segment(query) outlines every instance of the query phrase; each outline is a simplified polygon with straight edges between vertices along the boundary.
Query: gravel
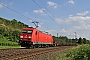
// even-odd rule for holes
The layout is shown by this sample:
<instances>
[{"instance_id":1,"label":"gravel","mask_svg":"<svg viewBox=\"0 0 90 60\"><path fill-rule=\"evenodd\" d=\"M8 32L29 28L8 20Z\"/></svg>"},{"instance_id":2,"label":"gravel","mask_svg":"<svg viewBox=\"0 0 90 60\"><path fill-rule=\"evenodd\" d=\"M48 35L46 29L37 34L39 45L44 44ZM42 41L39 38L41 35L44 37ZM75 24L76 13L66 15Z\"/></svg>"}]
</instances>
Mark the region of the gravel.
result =
<instances>
[{"instance_id":1,"label":"gravel","mask_svg":"<svg viewBox=\"0 0 90 60\"><path fill-rule=\"evenodd\" d=\"M55 60L55 58L61 54L65 53L66 51L70 49L71 48L66 48L64 49L60 50L62 49L55 51L51 52L42 54L41 55L37 55L33 57L28 57L21 60Z\"/></svg>"}]
</instances>

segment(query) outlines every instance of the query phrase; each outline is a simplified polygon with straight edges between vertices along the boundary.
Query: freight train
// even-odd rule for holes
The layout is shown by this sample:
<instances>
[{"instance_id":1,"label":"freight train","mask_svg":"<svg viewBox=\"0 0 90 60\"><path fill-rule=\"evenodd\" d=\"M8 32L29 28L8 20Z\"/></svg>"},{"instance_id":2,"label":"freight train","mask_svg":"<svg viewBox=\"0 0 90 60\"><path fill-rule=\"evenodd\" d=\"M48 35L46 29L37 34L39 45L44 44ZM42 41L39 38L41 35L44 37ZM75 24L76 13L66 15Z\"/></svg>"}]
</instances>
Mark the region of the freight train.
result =
<instances>
[{"instance_id":1,"label":"freight train","mask_svg":"<svg viewBox=\"0 0 90 60\"><path fill-rule=\"evenodd\" d=\"M22 28L22 32L20 34L20 38L19 43L21 46L22 47L27 47L27 48L31 47L35 48L33 47L44 47L55 46L54 41L51 34L45 33L38 30L37 28L30 27L28 28Z\"/></svg>"}]
</instances>

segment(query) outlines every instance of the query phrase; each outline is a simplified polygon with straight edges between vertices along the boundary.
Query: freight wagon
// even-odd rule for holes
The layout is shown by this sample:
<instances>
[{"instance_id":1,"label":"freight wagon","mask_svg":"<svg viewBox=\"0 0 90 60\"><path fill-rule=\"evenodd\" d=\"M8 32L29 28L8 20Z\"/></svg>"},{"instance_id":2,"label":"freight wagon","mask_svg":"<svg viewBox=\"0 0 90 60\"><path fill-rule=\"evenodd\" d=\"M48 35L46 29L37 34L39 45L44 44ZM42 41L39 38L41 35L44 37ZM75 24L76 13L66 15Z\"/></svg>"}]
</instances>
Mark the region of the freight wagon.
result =
<instances>
[{"instance_id":1,"label":"freight wagon","mask_svg":"<svg viewBox=\"0 0 90 60\"><path fill-rule=\"evenodd\" d=\"M32 47L34 47L32 48L37 47L44 47L53 46L53 39L51 34L45 33L44 33L40 31L36 28L31 27L29 28L22 28L22 32L20 34L20 38L19 43L21 46L22 47L29 47L27 48Z\"/></svg>"}]
</instances>

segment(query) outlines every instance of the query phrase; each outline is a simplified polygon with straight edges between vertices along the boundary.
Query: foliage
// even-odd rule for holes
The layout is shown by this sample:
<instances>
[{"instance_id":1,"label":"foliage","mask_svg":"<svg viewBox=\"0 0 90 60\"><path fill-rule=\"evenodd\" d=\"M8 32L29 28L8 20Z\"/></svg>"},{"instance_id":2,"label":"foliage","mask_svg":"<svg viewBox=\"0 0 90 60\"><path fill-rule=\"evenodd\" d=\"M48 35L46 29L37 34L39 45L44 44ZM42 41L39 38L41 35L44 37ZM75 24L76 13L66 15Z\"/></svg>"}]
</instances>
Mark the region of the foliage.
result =
<instances>
[{"instance_id":1,"label":"foliage","mask_svg":"<svg viewBox=\"0 0 90 60\"><path fill-rule=\"evenodd\" d=\"M83 44L85 45L81 45L69 50L69 51L64 54L60 54L56 59L53 60L90 60L90 45L88 44Z\"/></svg>"},{"instance_id":2,"label":"foliage","mask_svg":"<svg viewBox=\"0 0 90 60\"><path fill-rule=\"evenodd\" d=\"M79 44L82 44L83 43L83 39L80 37L78 41Z\"/></svg>"},{"instance_id":3,"label":"foliage","mask_svg":"<svg viewBox=\"0 0 90 60\"><path fill-rule=\"evenodd\" d=\"M25 24L19 21L19 22L15 19L11 20L3 19L5 18L0 18L0 26L2 26L8 29L12 29L12 30L16 29L14 30L18 29L22 29L23 27L27 27L29 26Z\"/></svg>"},{"instance_id":4,"label":"foliage","mask_svg":"<svg viewBox=\"0 0 90 60\"><path fill-rule=\"evenodd\" d=\"M83 45L79 47L77 47L77 48L72 50L67 53L66 52L66 57L69 57L73 59L71 60L90 60L90 45Z\"/></svg>"},{"instance_id":5,"label":"foliage","mask_svg":"<svg viewBox=\"0 0 90 60\"><path fill-rule=\"evenodd\" d=\"M81 38L81 36L78 40L77 38L75 39L69 39L69 38L65 36L61 36L59 37L53 36L53 40L57 42L63 42L68 43L72 43L85 44L90 44L90 41L85 38Z\"/></svg>"},{"instance_id":6,"label":"foliage","mask_svg":"<svg viewBox=\"0 0 90 60\"><path fill-rule=\"evenodd\" d=\"M16 20L14 19L13 20L8 20L3 18L0 18L0 45L17 45L17 43L14 42L18 42L19 39L19 34L20 34L20 32L23 27L28 27L29 26L19 21L19 22ZM4 40L2 41L2 40ZM3 41L4 41L4 42Z\"/></svg>"},{"instance_id":7,"label":"foliage","mask_svg":"<svg viewBox=\"0 0 90 60\"><path fill-rule=\"evenodd\" d=\"M4 49L11 48L22 48L19 46L0 46L0 49Z\"/></svg>"},{"instance_id":8,"label":"foliage","mask_svg":"<svg viewBox=\"0 0 90 60\"><path fill-rule=\"evenodd\" d=\"M16 42L8 41L7 38L3 37L0 33L0 46L18 46L18 43Z\"/></svg>"},{"instance_id":9,"label":"foliage","mask_svg":"<svg viewBox=\"0 0 90 60\"><path fill-rule=\"evenodd\" d=\"M53 40L56 41L65 42L69 42L69 40L66 36L62 36L58 37L53 36Z\"/></svg>"},{"instance_id":10,"label":"foliage","mask_svg":"<svg viewBox=\"0 0 90 60\"><path fill-rule=\"evenodd\" d=\"M83 43L86 44L87 42L86 38L83 38Z\"/></svg>"}]
</instances>

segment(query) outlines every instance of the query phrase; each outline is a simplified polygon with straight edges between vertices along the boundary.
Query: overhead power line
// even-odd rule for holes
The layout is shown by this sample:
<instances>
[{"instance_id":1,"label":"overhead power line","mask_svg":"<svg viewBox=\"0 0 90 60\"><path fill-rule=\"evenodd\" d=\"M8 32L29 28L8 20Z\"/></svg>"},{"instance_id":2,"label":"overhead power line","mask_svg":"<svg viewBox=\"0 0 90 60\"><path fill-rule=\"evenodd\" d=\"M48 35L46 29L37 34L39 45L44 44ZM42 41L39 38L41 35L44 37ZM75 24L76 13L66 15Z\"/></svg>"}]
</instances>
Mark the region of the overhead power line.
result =
<instances>
[{"instance_id":1,"label":"overhead power line","mask_svg":"<svg viewBox=\"0 0 90 60\"><path fill-rule=\"evenodd\" d=\"M45 6L49 13L54 17L49 10L44 4L41 0L38 0L43 4L41 5Z\"/></svg>"},{"instance_id":2,"label":"overhead power line","mask_svg":"<svg viewBox=\"0 0 90 60\"><path fill-rule=\"evenodd\" d=\"M0 2L1 5L14 12L30 20L32 20L32 19L16 11L3 4L1 3Z\"/></svg>"},{"instance_id":3,"label":"overhead power line","mask_svg":"<svg viewBox=\"0 0 90 60\"><path fill-rule=\"evenodd\" d=\"M33 20L34 23L34 20L20 13L16 11L11 8L10 8L7 6L1 3L0 2L1 5L14 12L30 20ZM40 23L39 24L42 26ZM45 27L46 27L46 26L45 25ZM48 29L48 28L47 27L47 29Z\"/></svg>"},{"instance_id":4,"label":"overhead power line","mask_svg":"<svg viewBox=\"0 0 90 60\"><path fill-rule=\"evenodd\" d=\"M62 28L63 29L52 17L44 10L42 8L35 0L32 0L38 7L42 9L45 14L53 21L57 24L57 26ZM42 1L41 3L43 4ZM54 17L54 16L53 15L53 17Z\"/></svg>"},{"instance_id":5,"label":"overhead power line","mask_svg":"<svg viewBox=\"0 0 90 60\"><path fill-rule=\"evenodd\" d=\"M35 0L32 0L37 6L43 10L43 12L45 12L49 18L55 22L58 26L59 28L60 26L63 30L62 26L59 25L48 13L44 10L42 8ZM44 5L41 1L40 2ZM53 14L52 16L54 17ZM48 10L48 9L47 8L47 10ZM66 29L65 28L65 30L66 30ZM63 34L63 33L62 32L62 34Z\"/></svg>"},{"instance_id":6,"label":"overhead power line","mask_svg":"<svg viewBox=\"0 0 90 60\"><path fill-rule=\"evenodd\" d=\"M17 4L15 3L14 2L15 5L24 11L28 12L25 10L27 9L25 9ZM32 17L36 19L36 16L34 16L30 14ZM39 25L44 26L42 25L41 25L39 21L38 20L39 24ZM35 22L35 20L32 21ZM46 27L48 29L45 25L44 27ZM13 0L11 0L11 1L12 1ZM32 22L31 21L31 23L32 23ZM38 25L38 27L39 27L39 26Z\"/></svg>"},{"instance_id":7,"label":"overhead power line","mask_svg":"<svg viewBox=\"0 0 90 60\"><path fill-rule=\"evenodd\" d=\"M18 12L7 6L1 3L0 2L1 5L14 12L30 20L33 20L34 22L34 20ZM44 10L43 10L47 15L50 19L51 17L51 21L52 20L60 27L54 19ZM32 0L38 7L42 9L42 7L37 4L34 0ZM39 24L42 26L40 23ZM42 4L43 4L43 3L42 2ZM62 27L61 26L61 28L62 28ZM47 27L47 29L48 29L48 28Z\"/></svg>"},{"instance_id":8,"label":"overhead power line","mask_svg":"<svg viewBox=\"0 0 90 60\"><path fill-rule=\"evenodd\" d=\"M35 4L45 12L49 18L55 22L58 26L62 28L62 27L58 25L56 21L44 10L43 10L41 6L37 3L36 2L35 0L32 0Z\"/></svg>"},{"instance_id":9,"label":"overhead power line","mask_svg":"<svg viewBox=\"0 0 90 60\"><path fill-rule=\"evenodd\" d=\"M35 0L32 0L35 4L45 12L49 18L55 22L58 26L59 27L61 27L63 29L52 17L44 10L42 8ZM42 4L43 5L45 6L42 2L40 1ZM48 9L47 10L50 12ZM52 16L54 17L53 14ZM65 30L66 30L66 29L65 28ZM62 34L63 34L63 33L62 32Z\"/></svg>"},{"instance_id":10,"label":"overhead power line","mask_svg":"<svg viewBox=\"0 0 90 60\"><path fill-rule=\"evenodd\" d=\"M16 3L14 3L15 5L24 11L26 11L27 13L26 9L25 9ZM30 13L30 16L33 16L35 19L36 17L32 15ZM11 1L12 1L13 0L11 0Z\"/></svg>"}]
</instances>

